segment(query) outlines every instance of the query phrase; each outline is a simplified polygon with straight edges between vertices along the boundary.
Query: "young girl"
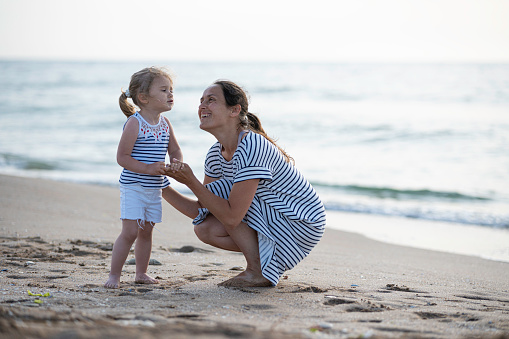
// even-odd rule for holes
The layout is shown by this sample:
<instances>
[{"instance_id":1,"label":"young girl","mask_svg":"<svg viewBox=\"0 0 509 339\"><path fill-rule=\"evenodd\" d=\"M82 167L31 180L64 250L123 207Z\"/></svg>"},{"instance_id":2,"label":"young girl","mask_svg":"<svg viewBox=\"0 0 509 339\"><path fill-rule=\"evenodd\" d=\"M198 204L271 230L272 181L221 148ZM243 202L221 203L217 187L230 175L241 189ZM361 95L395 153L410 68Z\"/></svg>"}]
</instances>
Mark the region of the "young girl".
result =
<instances>
[{"instance_id":1,"label":"young girl","mask_svg":"<svg viewBox=\"0 0 509 339\"><path fill-rule=\"evenodd\" d=\"M122 269L131 247L136 239L135 254L136 268L135 283L156 284L157 280L146 274L151 253L153 224L162 222L162 205L161 201L162 189L169 187L169 181L165 174L165 157L168 152L170 158L182 159L182 154L169 120L160 114L172 109L174 103L173 98L173 82L171 76L160 68L150 67L142 70L132 75L128 90L121 94L119 100L120 108L128 118L118 146L117 155L117 163L124 168L120 176L121 208L122 230L113 247L111 269L108 280L104 286L108 288L118 288ZM140 110L136 113L136 108L127 101L129 97Z\"/></svg>"}]
</instances>

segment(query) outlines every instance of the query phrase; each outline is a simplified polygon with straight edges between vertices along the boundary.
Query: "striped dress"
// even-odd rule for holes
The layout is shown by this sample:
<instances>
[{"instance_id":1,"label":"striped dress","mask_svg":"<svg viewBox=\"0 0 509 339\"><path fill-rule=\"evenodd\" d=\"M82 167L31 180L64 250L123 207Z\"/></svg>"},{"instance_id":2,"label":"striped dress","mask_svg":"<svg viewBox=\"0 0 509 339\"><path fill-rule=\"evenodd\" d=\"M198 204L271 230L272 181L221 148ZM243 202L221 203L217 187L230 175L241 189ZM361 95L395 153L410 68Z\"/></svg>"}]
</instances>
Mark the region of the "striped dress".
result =
<instances>
[{"instance_id":1,"label":"striped dress","mask_svg":"<svg viewBox=\"0 0 509 339\"><path fill-rule=\"evenodd\" d=\"M263 276L276 285L284 272L291 269L307 256L323 235L326 219L325 211L322 202L311 185L294 166L286 162L280 151L264 137L256 133L248 132L246 137L242 139L231 161L226 161L221 153L221 146L218 142L210 148L205 161L205 175L218 179L207 185L208 190L221 197L227 199L234 183L252 179L260 179L259 184L252 203L243 221L250 227L257 231L258 235L259 249ZM209 212L206 208L201 208L198 216L192 221L196 225L203 221Z\"/></svg>"},{"instance_id":2,"label":"striped dress","mask_svg":"<svg viewBox=\"0 0 509 339\"><path fill-rule=\"evenodd\" d=\"M128 119L138 119L139 128L138 135L131 154L133 158L144 163L149 164L165 160L168 149L169 139L169 127L164 117L161 116L158 125L151 125L137 112ZM170 184L168 178L163 175L151 175L132 172L124 168L121 174L119 181L121 185L140 184L143 188L157 189L161 189L166 187Z\"/></svg>"}]
</instances>

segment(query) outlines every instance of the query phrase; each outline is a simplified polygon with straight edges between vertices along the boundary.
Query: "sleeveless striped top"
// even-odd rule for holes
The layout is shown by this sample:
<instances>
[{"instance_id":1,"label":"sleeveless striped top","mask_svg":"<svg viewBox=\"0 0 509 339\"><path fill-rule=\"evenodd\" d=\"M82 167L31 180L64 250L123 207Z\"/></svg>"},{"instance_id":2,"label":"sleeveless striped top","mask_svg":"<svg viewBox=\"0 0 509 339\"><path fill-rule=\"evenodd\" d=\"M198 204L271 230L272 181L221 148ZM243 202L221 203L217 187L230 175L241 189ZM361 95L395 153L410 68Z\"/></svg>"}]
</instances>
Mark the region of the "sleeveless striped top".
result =
<instances>
[{"instance_id":1,"label":"sleeveless striped top","mask_svg":"<svg viewBox=\"0 0 509 339\"><path fill-rule=\"evenodd\" d=\"M168 150L169 138L169 127L164 117L161 116L158 125L151 125L137 112L128 119L137 118L139 126L138 136L133 148L131 155L133 158L144 163L149 164L160 161L164 161ZM132 172L124 168L121 174L119 181L121 185L140 184L144 188L161 189L166 187L170 184L167 177L163 175L151 175Z\"/></svg>"}]
</instances>

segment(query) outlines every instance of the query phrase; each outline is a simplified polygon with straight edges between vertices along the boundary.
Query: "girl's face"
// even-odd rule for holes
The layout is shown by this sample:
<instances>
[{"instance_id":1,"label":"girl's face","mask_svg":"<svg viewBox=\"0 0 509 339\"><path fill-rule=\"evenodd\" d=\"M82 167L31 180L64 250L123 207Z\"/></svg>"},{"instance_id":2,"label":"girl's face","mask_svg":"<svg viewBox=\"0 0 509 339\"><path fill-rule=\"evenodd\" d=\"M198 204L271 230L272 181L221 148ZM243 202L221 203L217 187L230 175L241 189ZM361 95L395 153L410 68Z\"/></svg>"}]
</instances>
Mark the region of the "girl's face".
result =
<instances>
[{"instance_id":1,"label":"girl's face","mask_svg":"<svg viewBox=\"0 0 509 339\"><path fill-rule=\"evenodd\" d=\"M168 111L172 109L174 104L173 95L173 87L171 82L167 77L159 76L154 79L151 85L149 90L148 101L144 106L149 109L156 111L163 112Z\"/></svg>"},{"instance_id":2,"label":"girl's face","mask_svg":"<svg viewBox=\"0 0 509 339\"><path fill-rule=\"evenodd\" d=\"M212 128L225 125L230 120L227 118L231 117L232 110L226 103L222 89L219 85L212 85L205 90L201 98L198 112L200 121L200 128L207 131L211 130Z\"/></svg>"}]
</instances>

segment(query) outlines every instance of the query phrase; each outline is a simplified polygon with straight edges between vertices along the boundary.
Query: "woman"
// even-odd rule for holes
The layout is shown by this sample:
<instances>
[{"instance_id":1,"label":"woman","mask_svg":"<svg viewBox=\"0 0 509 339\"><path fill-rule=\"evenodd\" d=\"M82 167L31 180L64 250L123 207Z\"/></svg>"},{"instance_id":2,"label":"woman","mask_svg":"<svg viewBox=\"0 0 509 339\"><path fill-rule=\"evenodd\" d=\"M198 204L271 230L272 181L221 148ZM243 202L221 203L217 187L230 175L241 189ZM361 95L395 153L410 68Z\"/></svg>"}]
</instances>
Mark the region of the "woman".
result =
<instances>
[{"instance_id":1,"label":"woman","mask_svg":"<svg viewBox=\"0 0 509 339\"><path fill-rule=\"evenodd\" d=\"M188 165L176 160L168 167L167 174L188 187L199 201L189 200L171 189L165 191L162 196L177 209L194 220L195 232L199 239L206 243L219 248L243 253L247 263L246 270L235 277L219 284L224 286L256 287L277 285L281 275L306 257L322 236L326 219L323 205L315 191L292 163L292 159L266 135L258 118L248 111L248 99L241 87L229 81L217 81L204 91L199 108L200 128L214 135L218 141L209 150L205 163L205 178L203 184L196 178Z\"/></svg>"}]
</instances>

